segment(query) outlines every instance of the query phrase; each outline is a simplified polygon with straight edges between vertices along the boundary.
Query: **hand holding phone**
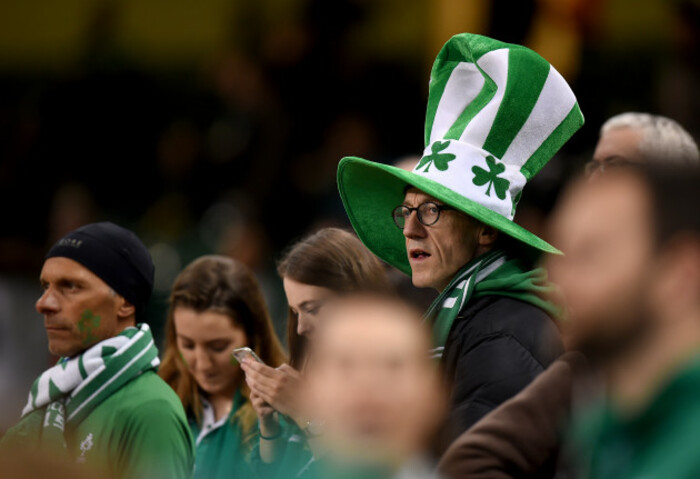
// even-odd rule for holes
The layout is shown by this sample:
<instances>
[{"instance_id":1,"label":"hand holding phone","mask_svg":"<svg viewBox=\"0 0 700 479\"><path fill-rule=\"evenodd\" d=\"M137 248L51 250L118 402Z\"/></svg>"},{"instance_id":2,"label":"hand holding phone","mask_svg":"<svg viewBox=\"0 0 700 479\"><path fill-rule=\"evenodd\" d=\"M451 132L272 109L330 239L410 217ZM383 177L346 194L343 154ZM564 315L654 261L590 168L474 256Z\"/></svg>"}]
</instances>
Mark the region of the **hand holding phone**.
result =
<instances>
[{"instance_id":1,"label":"hand holding phone","mask_svg":"<svg viewBox=\"0 0 700 479\"><path fill-rule=\"evenodd\" d=\"M244 359L247 358L252 359L264 365L264 363L251 348L247 347L240 347L242 348L237 348L233 350L232 354L233 358L241 364L242 364Z\"/></svg>"}]
</instances>

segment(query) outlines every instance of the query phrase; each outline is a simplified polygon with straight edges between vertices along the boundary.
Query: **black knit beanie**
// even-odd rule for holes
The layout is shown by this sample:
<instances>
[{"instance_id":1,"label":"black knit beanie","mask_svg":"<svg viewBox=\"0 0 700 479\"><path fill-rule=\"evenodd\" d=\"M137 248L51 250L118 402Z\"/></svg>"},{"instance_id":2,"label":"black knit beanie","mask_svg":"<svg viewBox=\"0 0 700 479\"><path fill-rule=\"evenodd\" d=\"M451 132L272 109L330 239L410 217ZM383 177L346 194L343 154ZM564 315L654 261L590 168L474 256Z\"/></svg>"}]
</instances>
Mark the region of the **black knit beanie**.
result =
<instances>
[{"instance_id":1,"label":"black knit beanie","mask_svg":"<svg viewBox=\"0 0 700 479\"><path fill-rule=\"evenodd\" d=\"M86 225L75 230L58 240L46 255L46 259L54 257L66 257L79 263L99 277L115 291L135 307L137 321L143 321L145 310L153 289L154 275L155 270L151 256L147 248L133 232L110 222L101 222Z\"/></svg>"}]
</instances>

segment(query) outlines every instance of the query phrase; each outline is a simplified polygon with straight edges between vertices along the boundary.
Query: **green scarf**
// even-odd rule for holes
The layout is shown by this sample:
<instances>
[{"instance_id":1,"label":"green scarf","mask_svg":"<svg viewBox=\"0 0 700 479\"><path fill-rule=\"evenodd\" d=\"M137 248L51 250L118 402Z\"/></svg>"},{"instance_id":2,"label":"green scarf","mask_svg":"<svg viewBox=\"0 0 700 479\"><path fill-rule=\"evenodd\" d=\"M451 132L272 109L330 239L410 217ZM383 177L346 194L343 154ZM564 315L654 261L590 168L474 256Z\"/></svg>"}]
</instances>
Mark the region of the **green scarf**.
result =
<instances>
[{"instance_id":1,"label":"green scarf","mask_svg":"<svg viewBox=\"0 0 700 479\"><path fill-rule=\"evenodd\" d=\"M449 333L456 318L463 307L472 299L490 295L505 296L529 303L542 309L553 317L559 317L561 312L557 306L541 297L546 293L550 293L553 287L547 280L547 272L542 268L527 270L520 260L507 258L503 251L496 250L480 256L463 267L431 305L425 317L432 325L434 349L430 352L434 358L441 358Z\"/></svg>"},{"instance_id":2,"label":"green scarf","mask_svg":"<svg viewBox=\"0 0 700 479\"><path fill-rule=\"evenodd\" d=\"M73 358L61 358L57 364L40 375L33 384L19 423L7 432L0 445L27 445L31 447L66 447L63 431L66 425L78 424L85 418L104 400L128 382L144 372L155 368L159 365L158 352L148 325L142 323L137 327L128 328L116 336L97 343Z\"/></svg>"}]
</instances>

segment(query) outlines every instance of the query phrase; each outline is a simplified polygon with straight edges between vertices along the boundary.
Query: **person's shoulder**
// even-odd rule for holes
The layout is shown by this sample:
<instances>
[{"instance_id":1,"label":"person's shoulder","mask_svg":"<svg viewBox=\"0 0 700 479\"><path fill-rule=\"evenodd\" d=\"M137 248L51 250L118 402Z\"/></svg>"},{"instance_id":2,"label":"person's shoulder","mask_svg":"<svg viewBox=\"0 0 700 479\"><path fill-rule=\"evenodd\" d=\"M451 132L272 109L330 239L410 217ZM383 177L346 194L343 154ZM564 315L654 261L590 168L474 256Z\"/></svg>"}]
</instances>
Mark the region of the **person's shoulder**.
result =
<instances>
[{"instance_id":1,"label":"person's shoulder","mask_svg":"<svg viewBox=\"0 0 700 479\"><path fill-rule=\"evenodd\" d=\"M489 295L471 301L463 307L459 314L459 322L464 327L468 326L486 333L510 332L515 333L525 330L536 329L540 327L549 328L556 328L553 319L542 309L529 303L505 296Z\"/></svg>"},{"instance_id":2,"label":"person's shoulder","mask_svg":"<svg viewBox=\"0 0 700 479\"><path fill-rule=\"evenodd\" d=\"M513 339L537 358L546 366L563 353L563 347L558 329L553 319L543 310L529 303L503 296L490 295L479 298L466 305L461 311L451 334L452 340L462 344L460 349L469 349L469 344L478 344L487 339L508 338Z\"/></svg>"},{"instance_id":3,"label":"person's shoulder","mask_svg":"<svg viewBox=\"0 0 700 479\"><path fill-rule=\"evenodd\" d=\"M153 371L146 371L123 386L105 402L105 406L113 408L122 418L127 419L131 417L148 418L153 415L157 417L168 416L173 416L186 422L185 415L181 402L170 386L166 383Z\"/></svg>"},{"instance_id":4,"label":"person's shoulder","mask_svg":"<svg viewBox=\"0 0 700 479\"><path fill-rule=\"evenodd\" d=\"M120 390L127 394L139 394L142 401L150 399L173 401L180 402L173 389L153 370L149 370L136 377L123 386Z\"/></svg>"},{"instance_id":5,"label":"person's shoulder","mask_svg":"<svg viewBox=\"0 0 700 479\"><path fill-rule=\"evenodd\" d=\"M191 441L191 436L182 404L172 389L158 377L154 371L147 371L127 383L97 406L79 425L76 437L82 438L93 433L95 441L103 443L109 454L131 455L134 448L146 441L152 443L152 447L157 448L167 444L178 444L177 448L187 449Z\"/></svg>"}]
</instances>

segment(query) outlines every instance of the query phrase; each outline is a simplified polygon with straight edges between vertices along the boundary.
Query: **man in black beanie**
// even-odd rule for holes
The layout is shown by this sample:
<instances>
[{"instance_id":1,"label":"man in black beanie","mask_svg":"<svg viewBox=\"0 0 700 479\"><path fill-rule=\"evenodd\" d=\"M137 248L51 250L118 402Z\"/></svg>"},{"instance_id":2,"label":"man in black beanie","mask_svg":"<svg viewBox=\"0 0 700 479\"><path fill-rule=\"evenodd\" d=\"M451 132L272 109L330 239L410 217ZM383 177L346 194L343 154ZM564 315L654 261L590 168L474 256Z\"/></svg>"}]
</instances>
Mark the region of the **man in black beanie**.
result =
<instances>
[{"instance_id":1,"label":"man in black beanie","mask_svg":"<svg viewBox=\"0 0 700 479\"><path fill-rule=\"evenodd\" d=\"M56 243L47 254L40 276L43 293L36 304L38 312L42 314L51 352L61 357L57 365L44 372L33 384L20 422L7 432L0 445L3 454L14 447L56 451L62 451L77 462L91 464L118 478L189 478L192 472L193 458L193 441L180 400L171 388L155 374L159 362L157 349L148 325L141 322L153 288L154 268L148 249L132 232L114 224L105 222L86 225L70 233Z\"/></svg>"}]
</instances>

